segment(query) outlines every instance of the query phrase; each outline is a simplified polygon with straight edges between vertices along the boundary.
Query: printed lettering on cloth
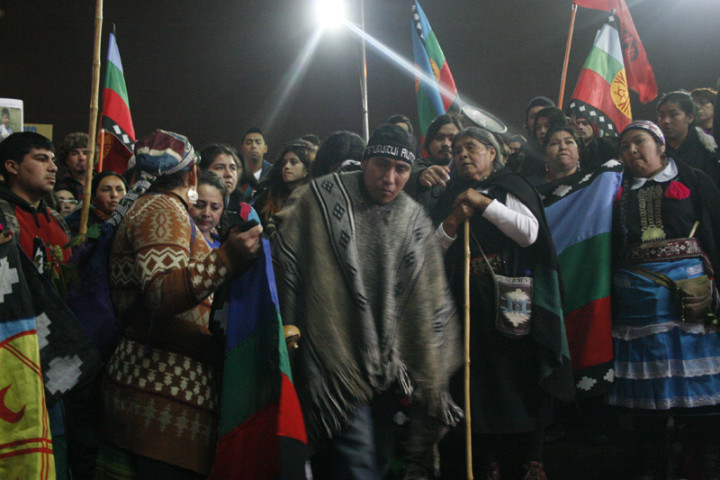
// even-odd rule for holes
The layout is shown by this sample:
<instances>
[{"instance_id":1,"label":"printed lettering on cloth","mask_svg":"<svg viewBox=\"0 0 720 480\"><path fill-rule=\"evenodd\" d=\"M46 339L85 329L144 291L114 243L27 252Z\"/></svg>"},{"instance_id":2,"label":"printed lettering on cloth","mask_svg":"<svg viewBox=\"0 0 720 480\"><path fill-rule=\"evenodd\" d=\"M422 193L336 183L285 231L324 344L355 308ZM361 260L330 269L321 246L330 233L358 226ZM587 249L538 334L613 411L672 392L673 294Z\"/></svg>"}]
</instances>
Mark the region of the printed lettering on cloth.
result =
<instances>
[{"instance_id":1,"label":"printed lettering on cloth","mask_svg":"<svg viewBox=\"0 0 720 480\"><path fill-rule=\"evenodd\" d=\"M36 323L30 290L25 279L16 242L12 241L0 245L0 479L55 479L55 465L40 363L39 340L36 330Z\"/></svg>"},{"instance_id":2,"label":"printed lettering on cloth","mask_svg":"<svg viewBox=\"0 0 720 480\"><path fill-rule=\"evenodd\" d=\"M420 126L420 134L422 138L433 119L437 116L445 113L457 97L457 89L448 64L440 47L437 39L418 1L414 1L412 7L412 15L411 22L414 59L415 65L422 76L416 75L415 86Z\"/></svg>"},{"instance_id":3,"label":"printed lettering on cloth","mask_svg":"<svg viewBox=\"0 0 720 480\"><path fill-rule=\"evenodd\" d=\"M268 239L263 239L263 252L254 265L216 292L210 327L213 333L225 339L225 357L222 387L219 431L220 437L211 479L305 479L305 463L308 457L307 441L303 417L293 383L288 354L285 342Z\"/></svg>"},{"instance_id":4,"label":"printed lettering on cloth","mask_svg":"<svg viewBox=\"0 0 720 480\"><path fill-rule=\"evenodd\" d=\"M611 312L610 303L611 281L611 242L612 208L613 200L621 184L622 167L618 161L610 160L593 172L580 172L565 178L539 187L551 232L556 246L565 293L563 311L575 381L577 398L599 395L608 391L612 385L613 349L611 333Z\"/></svg>"}]
</instances>

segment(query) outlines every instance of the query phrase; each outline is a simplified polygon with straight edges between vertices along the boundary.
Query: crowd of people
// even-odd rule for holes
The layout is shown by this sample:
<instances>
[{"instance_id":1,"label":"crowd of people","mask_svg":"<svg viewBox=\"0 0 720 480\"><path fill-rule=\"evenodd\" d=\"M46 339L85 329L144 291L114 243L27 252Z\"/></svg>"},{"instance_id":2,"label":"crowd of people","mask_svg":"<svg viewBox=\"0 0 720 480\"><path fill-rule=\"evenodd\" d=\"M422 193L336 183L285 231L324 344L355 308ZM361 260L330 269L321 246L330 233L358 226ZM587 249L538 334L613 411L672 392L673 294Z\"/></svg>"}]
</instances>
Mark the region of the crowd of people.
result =
<instances>
[{"instance_id":1,"label":"crowd of people","mask_svg":"<svg viewBox=\"0 0 720 480\"><path fill-rule=\"evenodd\" d=\"M436 117L417 143L410 119L394 114L365 141L354 132L338 131L323 141L311 134L292 140L271 163L262 130L250 127L239 140L240 150L219 142L197 151L186 136L160 129L138 140L126 172L100 171L87 185L88 135L72 132L58 146L35 132L11 133L0 144L0 209L5 241L14 241L31 258L55 255L60 264L70 261L81 228L83 193L90 188L88 226L112 233L107 266L110 300L123 329L84 395L70 394L49 410L57 478L198 479L211 476L217 439L222 352L209 327L214 292L259 260L263 237L270 241L283 323L298 327L301 337L289 356L311 453L307 468L316 479L465 478L467 468L465 422L470 417L474 478L552 479L553 465L544 465L545 442L574 428L585 429L588 441L607 440L606 419L624 418L636 478L720 478L720 297L713 272L720 271L720 164L717 91L705 88L667 93L658 101L656 122L636 119L613 138L582 111L562 111L547 97L532 98L525 113L526 137L493 132L454 111ZM469 390L463 377L463 335L469 335ZM671 426L678 432L671 442L665 432ZM470 324L463 334L463 310Z\"/></svg>"}]
</instances>

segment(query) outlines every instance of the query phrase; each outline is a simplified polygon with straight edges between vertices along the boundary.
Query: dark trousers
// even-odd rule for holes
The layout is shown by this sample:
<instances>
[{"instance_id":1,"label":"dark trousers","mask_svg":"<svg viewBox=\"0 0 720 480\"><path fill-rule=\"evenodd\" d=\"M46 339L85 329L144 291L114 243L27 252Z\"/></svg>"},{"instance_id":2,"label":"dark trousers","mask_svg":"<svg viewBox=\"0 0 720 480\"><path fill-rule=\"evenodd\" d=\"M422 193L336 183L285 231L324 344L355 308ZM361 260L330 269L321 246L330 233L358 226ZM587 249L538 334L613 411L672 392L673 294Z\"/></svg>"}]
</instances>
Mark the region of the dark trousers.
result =
<instances>
[{"instance_id":1,"label":"dark trousers","mask_svg":"<svg viewBox=\"0 0 720 480\"><path fill-rule=\"evenodd\" d=\"M383 394L378 396L369 404L359 405L351 415L346 429L328 441L327 445L312 460L314 479L381 480L388 470L396 439L396 429L392 419L395 409L390 395Z\"/></svg>"}]
</instances>

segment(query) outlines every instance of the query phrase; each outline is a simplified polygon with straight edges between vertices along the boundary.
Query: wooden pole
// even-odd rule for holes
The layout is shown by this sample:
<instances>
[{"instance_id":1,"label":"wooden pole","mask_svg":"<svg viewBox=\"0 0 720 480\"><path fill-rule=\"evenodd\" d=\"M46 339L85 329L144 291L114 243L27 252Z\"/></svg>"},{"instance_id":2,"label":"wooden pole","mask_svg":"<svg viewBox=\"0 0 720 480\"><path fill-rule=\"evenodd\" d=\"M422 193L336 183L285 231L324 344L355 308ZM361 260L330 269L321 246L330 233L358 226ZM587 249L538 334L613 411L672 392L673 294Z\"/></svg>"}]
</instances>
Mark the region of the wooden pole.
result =
<instances>
[{"instance_id":1,"label":"wooden pole","mask_svg":"<svg viewBox=\"0 0 720 480\"><path fill-rule=\"evenodd\" d=\"M469 219L464 222L464 239L465 265L464 274L464 355L465 359L464 372L464 397L466 436L466 450L467 480L473 480L472 443L472 431L470 397L470 240L470 228Z\"/></svg>"},{"instance_id":2,"label":"wooden pole","mask_svg":"<svg viewBox=\"0 0 720 480\"><path fill-rule=\"evenodd\" d=\"M558 103L558 107L563 111L564 93L565 89L567 72L574 28L575 21L577 9L577 6L574 2L572 5L572 11L570 24L564 59L561 81Z\"/></svg>"},{"instance_id":3,"label":"wooden pole","mask_svg":"<svg viewBox=\"0 0 720 480\"><path fill-rule=\"evenodd\" d=\"M101 63L101 41L103 14L103 0L97 0L96 5L95 28L91 92L88 147L88 155L82 211L79 232L80 235L84 235L87 231L91 196L91 187L96 146L99 90Z\"/></svg>"},{"instance_id":4,"label":"wooden pole","mask_svg":"<svg viewBox=\"0 0 720 480\"><path fill-rule=\"evenodd\" d=\"M99 134L100 138L98 148L98 162L97 169L98 173L102 172L104 156L104 141L105 137L104 133L104 129L101 128Z\"/></svg>"}]
</instances>

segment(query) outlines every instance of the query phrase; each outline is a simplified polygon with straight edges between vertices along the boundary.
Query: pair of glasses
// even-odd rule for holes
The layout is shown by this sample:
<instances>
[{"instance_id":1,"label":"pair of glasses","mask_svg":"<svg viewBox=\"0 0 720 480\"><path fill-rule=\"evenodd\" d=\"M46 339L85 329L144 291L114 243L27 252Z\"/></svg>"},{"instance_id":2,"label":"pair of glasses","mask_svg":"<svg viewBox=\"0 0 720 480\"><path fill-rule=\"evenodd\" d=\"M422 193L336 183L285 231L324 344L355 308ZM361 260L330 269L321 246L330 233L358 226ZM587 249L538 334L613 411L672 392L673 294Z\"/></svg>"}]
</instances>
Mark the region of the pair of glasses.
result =
<instances>
[{"instance_id":1,"label":"pair of glasses","mask_svg":"<svg viewBox=\"0 0 720 480\"><path fill-rule=\"evenodd\" d=\"M72 199L57 199L57 202L60 204L66 204L74 206L78 204L79 203L78 200Z\"/></svg>"}]
</instances>

